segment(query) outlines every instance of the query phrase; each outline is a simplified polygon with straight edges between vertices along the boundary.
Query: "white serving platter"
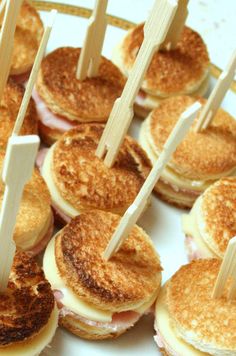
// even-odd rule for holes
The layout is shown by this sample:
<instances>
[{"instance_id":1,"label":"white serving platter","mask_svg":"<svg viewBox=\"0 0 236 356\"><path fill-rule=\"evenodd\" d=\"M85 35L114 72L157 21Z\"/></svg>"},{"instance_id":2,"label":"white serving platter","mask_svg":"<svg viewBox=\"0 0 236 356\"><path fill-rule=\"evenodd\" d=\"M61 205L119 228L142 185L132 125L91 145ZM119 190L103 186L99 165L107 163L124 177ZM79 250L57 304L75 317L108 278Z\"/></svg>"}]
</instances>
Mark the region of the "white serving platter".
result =
<instances>
[{"instance_id":1,"label":"white serving platter","mask_svg":"<svg viewBox=\"0 0 236 356\"><path fill-rule=\"evenodd\" d=\"M47 356L120 356L137 356L147 354L148 356L161 355L153 339L154 334L153 325L153 317L147 316L141 319L132 329L122 336L115 340L105 341L86 341L75 336L60 328L59 327L54 338L50 345L43 351L42 355ZM181 216L184 211L170 206L153 196L151 205L139 221L139 225L142 226L151 237L160 256L163 269L163 282L165 282L179 267L187 262L184 247L184 236L181 230ZM66 5L61 5L57 4L58 11L74 12L74 15L69 15L62 13L58 13L49 43L47 50L48 53L58 47L65 46L73 46L78 47L82 45L87 23L87 19L77 15L87 16L89 12L80 8L74 9ZM106 57L110 58L114 46L121 40L125 33L119 26L126 27L130 26L125 20L113 18L109 19L118 26L109 26L107 30L103 52ZM227 93L222 106L234 116L236 117L236 106L235 93L231 90ZM130 129L130 134L136 138L138 137L141 120L135 118ZM36 2L37 6L42 9L47 10L52 7L52 3L46 3ZM41 11L41 17L44 22L48 19L48 11ZM211 88L214 84L216 79L211 77ZM214 74L220 73L217 68L213 67Z\"/></svg>"}]
</instances>

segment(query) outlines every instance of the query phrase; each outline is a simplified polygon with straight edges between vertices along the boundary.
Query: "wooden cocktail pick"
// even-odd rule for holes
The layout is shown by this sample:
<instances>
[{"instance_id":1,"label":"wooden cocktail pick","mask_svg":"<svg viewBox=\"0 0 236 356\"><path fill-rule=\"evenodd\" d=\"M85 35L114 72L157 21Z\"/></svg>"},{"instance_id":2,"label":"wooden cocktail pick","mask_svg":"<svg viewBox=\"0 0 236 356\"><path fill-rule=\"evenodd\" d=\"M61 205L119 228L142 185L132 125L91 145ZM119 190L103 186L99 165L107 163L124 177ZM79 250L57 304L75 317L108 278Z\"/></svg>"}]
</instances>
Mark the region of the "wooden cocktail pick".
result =
<instances>
[{"instance_id":1,"label":"wooden cocktail pick","mask_svg":"<svg viewBox=\"0 0 236 356\"><path fill-rule=\"evenodd\" d=\"M13 234L24 186L31 177L37 152L39 145L39 137L35 135L29 136L15 136L9 138L2 174L2 179L5 184L4 194L0 214L0 290L1 292L5 290L7 286L11 268L13 262L15 251L15 243L13 240Z\"/></svg>"},{"instance_id":2,"label":"wooden cocktail pick","mask_svg":"<svg viewBox=\"0 0 236 356\"><path fill-rule=\"evenodd\" d=\"M156 0L150 15L144 26L144 39L141 47L139 51L135 62L122 93L121 97L116 100L113 107L108 121L95 154L101 159L106 154L104 162L110 168L114 163L120 147L123 141L133 117L133 107L134 101L139 90L145 74L148 68L154 53L158 50L165 37L175 14L177 7L177 2L174 0Z\"/></svg>"},{"instance_id":3,"label":"wooden cocktail pick","mask_svg":"<svg viewBox=\"0 0 236 356\"><path fill-rule=\"evenodd\" d=\"M176 125L167 140L159 157L133 203L127 210L122 218L105 251L103 256L105 260L109 260L113 255L119 248L123 242L142 213L145 208L151 193L154 187L160 176L162 171L173 153L178 145L183 139L192 123L195 117L201 106L200 103L196 102L182 114Z\"/></svg>"},{"instance_id":4,"label":"wooden cocktail pick","mask_svg":"<svg viewBox=\"0 0 236 356\"><path fill-rule=\"evenodd\" d=\"M199 132L203 129L206 129L211 123L214 118L215 114L232 82L235 74L236 68L236 50L235 50L226 68L221 74L204 107L203 108L196 126L195 127L195 132Z\"/></svg>"},{"instance_id":5,"label":"wooden cocktail pick","mask_svg":"<svg viewBox=\"0 0 236 356\"><path fill-rule=\"evenodd\" d=\"M165 40L161 46L162 50L163 49L171 50L175 48L179 40L181 34L183 30L188 14L188 10L187 8L189 0L179 0L178 3L178 7L176 13L166 36Z\"/></svg>"},{"instance_id":6,"label":"wooden cocktail pick","mask_svg":"<svg viewBox=\"0 0 236 356\"><path fill-rule=\"evenodd\" d=\"M0 37L0 95L0 103L1 103L3 92L7 82L10 71L12 54L13 54L14 37L18 15L20 11L23 0L7 0L5 12Z\"/></svg>"},{"instance_id":7,"label":"wooden cocktail pick","mask_svg":"<svg viewBox=\"0 0 236 356\"><path fill-rule=\"evenodd\" d=\"M18 114L13 130L12 134L18 135L22 126L28 106L37 77L40 67L45 51L50 35L57 11L52 9L50 19L47 24L45 28L44 32L34 63L26 88L22 102Z\"/></svg>"},{"instance_id":8,"label":"wooden cocktail pick","mask_svg":"<svg viewBox=\"0 0 236 356\"><path fill-rule=\"evenodd\" d=\"M0 26L2 23L2 21L4 17L6 2L6 0L2 0L0 4Z\"/></svg>"},{"instance_id":9,"label":"wooden cocktail pick","mask_svg":"<svg viewBox=\"0 0 236 356\"><path fill-rule=\"evenodd\" d=\"M232 278L232 283L229 292L228 298L233 300L236 296L236 236L230 240L227 247L218 275L214 288L212 296L214 298L219 298L223 295L224 288L229 278Z\"/></svg>"},{"instance_id":10,"label":"wooden cocktail pick","mask_svg":"<svg viewBox=\"0 0 236 356\"><path fill-rule=\"evenodd\" d=\"M77 67L77 71L76 76L78 80L83 80L87 77L93 77L97 76L101 57L101 53L103 45L107 24L106 11L108 0L96 0L96 4L93 12L90 18L89 23L87 30L85 40L81 52Z\"/></svg>"}]
</instances>

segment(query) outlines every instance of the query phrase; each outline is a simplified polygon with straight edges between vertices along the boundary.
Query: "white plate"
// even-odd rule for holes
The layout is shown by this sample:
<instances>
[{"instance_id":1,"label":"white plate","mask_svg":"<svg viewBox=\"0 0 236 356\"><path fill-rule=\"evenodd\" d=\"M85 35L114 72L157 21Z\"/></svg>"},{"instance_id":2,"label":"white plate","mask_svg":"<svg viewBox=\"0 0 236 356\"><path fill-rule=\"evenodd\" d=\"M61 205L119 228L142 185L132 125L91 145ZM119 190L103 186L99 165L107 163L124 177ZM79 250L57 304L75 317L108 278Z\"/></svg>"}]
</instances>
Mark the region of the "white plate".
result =
<instances>
[{"instance_id":1,"label":"white plate","mask_svg":"<svg viewBox=\"0 0 236 356\"><path fill-rule=\"evenodd\" d=\"M109 355L118 356L122 355L127 356L148 354L148 356L160 355L153 339L154 332L153 327L153 317L148 317L143 317L132 329L122 336L115 340L107 341L86 341L75 336L60 328L59 327L50 346L43 353L44 356L79 356L104 356ZM140 220L138 225L142 226L151 237L160 256L163 269L163 281L167 280L179 267L187 262L184 247L184 237L181 231L181 226L180 219L183 212L179 209L169 206L153 196L152 201L152 205L146 212ZM60 46L80 46L82 45L87 23L87 19L62 14L58 14L50 40L47 53ZM125 33L125 31L109 25L107 30L103 54L110 58L113 47L121 40ZM235 95L231 90L227 94L222 106L229 111L232 115L236 116L236 106ZM137 138L141 121L134 118L130 132L133 136ZM48 12L42 12L41 14L44 21L48 18ZM216 79L211 78L211 87L214 83Z\"/></svg>"}]
</instances>

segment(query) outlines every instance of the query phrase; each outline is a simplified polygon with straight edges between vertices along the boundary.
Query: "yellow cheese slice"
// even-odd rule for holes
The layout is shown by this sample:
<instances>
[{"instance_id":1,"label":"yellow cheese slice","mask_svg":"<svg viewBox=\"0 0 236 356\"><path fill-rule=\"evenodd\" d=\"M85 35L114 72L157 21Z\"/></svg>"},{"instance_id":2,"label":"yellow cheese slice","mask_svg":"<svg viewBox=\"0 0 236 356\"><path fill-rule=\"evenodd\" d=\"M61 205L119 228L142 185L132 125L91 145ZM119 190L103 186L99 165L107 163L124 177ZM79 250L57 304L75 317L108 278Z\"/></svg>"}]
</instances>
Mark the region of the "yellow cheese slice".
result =
<instances>
[{"instance_id":1,"label":"yellow cheese slice","mask_svg":"<svg viewBox=\"0 0 236 356\"><path fill-rule=\"evenodd\" d=\"M43 262L43 267L45 275L48 280L51 284L53 289L59 290L63 293L63 297L62 304L70 310L75 313L87 319L100 322L112 322L112 313L107 311L103 311L98 309L92 305L83 301L77 297L77 295L71 290L66 285L60 275L56 264L54 250L55 236L50 242L47 247L44 257Z\"/></svg>"},{"instance_id":2,"label":"yellow cheese slice","mask_svg":"<svg viewBox=\"0 0 236 356\"><path fill-rule=\"evenodd\" d=\"M53 180L51 171L51 167L53 155L53 150L55 146L54 144L48 151L43 164L42 169L42 175L47 185L51 195L52 199L52 200L60 209L60 210L68 216L72 218L78 215L79 215L80 212L73 207L72 205L67 202L63 198L60 194Z\"/></svg>"},{"instance_id":3,"label":"yellow cheese slice","mask_svg":"<svg viewBox=\"0 0 236 356\"><path fill-rule=\"evenodd\" d=\"M155 327L160 333L164 339L169 348L170 349L166 351L170 353L172 349L176 355L184 356L182 355L191 356L204 356L209 354L200 351L195 348L177 336L173 328L172 329L169 313L167 307L165 303L165 290L163 289L156 305L155 316L156 316L155 323Z\"/></svg>"}]
</instances>

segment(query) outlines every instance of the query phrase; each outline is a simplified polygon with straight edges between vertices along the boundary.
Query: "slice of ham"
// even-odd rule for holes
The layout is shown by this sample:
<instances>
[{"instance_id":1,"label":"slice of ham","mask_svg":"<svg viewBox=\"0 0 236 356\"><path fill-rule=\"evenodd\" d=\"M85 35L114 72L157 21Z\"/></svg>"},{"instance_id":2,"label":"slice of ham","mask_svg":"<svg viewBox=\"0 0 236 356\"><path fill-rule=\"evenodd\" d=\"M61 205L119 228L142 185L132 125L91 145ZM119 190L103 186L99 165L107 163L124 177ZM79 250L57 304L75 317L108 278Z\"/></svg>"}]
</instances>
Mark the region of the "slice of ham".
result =
<instances>
[{"instance_id":1,"label":"slice of ham","mask_svg":"<svg viewBox=\"0 0 236 356\"><path fill-rule=\"evenodd\" d=\"M139 90L139 91L135 99L135 103L136 103L141 106L143 106L145 104L145 100L147 96L147 95L143 90Z\"/></svg>"},{"instance_id":2,"label":"slice of ham","mask_svg":"<svg viewBox=\"0 0 236 356\"><path fill-rule=\"evenodd\" d=\"M40 149L37 155L36 160L36 164L37 168L41 171L46 155L49 149L47 148L44 148Z\"/></svg>"},{"instance_id":3,"label":"slice of ham","mask_svg":"<svg viewBox=\"0 0 236 356\"><path fill-rule=\"evenodd\" d=\"M77 122L70 121L65 118L59 117L59 116L52 113L48 108L35 89L34 88L32 95L32 96L35 101L39 119L43 125L50 128L54 130L57 130L63 133L69 130L74 127L79 123Z\"/></svg>"},{"instance_id":4,"label":"slice of ham","mask_svg":"<svg viewBox=\"0 0 236 356\"><path fill-rule=\"evenodd\" d=\"M68 216L63 212L60 209L55 203L52 203L52 207L54 215L55 221L61 226L63 226L67 224L71 221L72 218Z\"/></svg>"},{"instance_id":5,"label":"slice of ham","mask_svg":"<svg viewBox=\"0 0 236 356\"><path fill-rule=\"evenodd\" d=\"M161 349L165 349L166 352L167 350L168 355L175 356L183 356L173 350L168 343L161 334L159 330L157 328L156 332L158 333L154 336L155 343L156 342L158 347Z\"/></svg>"},{"instance_id":6,"label":"slice of ham","mask_svg":"<svg viewBox=\"0 0 236 356\"><path fill-rule=\"evenodd\" d=\"M100 322L87 319L73 312L63 305L63 293L59 290L55 290L54 292L54 296L57 302L58 307L60 310L60 314L62 317L68 315L70 315L79 320L85 324L95 327L107 330L109 332L114 332L114 333L122 331L127 329L131 327L139 320L142 315L136 312L132 311L127 311L118 313L114 313L112 317L112 321L108 323Z\"/></svg>"},{"instance_id":7,"label":"slice of ham","mask_svg":"<svg viewBox=\"0 0 236 356\"><path fill-rule=\"evenodd\" d=\"M32 248L28 250L27 251L33 256L35 256L39 254L44 250L47 245L53 234L54 228L54 222L53 213L52 215L50 225L47 232L46 233L42 239Z\"/></svg>"},{"instance_id":8,"label":"slice of ham","mask_svg":"<svg viewBox=\"0 0 236 356\"><path fill-rule=\"evenodd\" d=\"M171 183L165 179L161 178L160 177L160 181L166 185L167 186L171 188L174 192L190 196L192 197L192 196L197 198L203 192L184 188L180 188L180 187L172 183Z\"/></svg>"},{"instance_id":9,"label":"slice of ham","mask_svg":"<svg viewBox=\"0 0 236 356\"><path fill-rule=\"evenodd\" d=\"M187 252L187 254L189 262L190 262L195 259L197 259L204 258L203 254L200 252L195 242L193 237L189 235L188 234L185 238L185 245Z\"/></svg>"}]
</instances>

